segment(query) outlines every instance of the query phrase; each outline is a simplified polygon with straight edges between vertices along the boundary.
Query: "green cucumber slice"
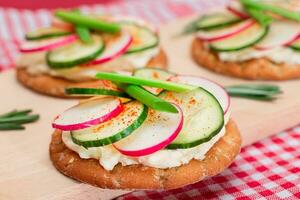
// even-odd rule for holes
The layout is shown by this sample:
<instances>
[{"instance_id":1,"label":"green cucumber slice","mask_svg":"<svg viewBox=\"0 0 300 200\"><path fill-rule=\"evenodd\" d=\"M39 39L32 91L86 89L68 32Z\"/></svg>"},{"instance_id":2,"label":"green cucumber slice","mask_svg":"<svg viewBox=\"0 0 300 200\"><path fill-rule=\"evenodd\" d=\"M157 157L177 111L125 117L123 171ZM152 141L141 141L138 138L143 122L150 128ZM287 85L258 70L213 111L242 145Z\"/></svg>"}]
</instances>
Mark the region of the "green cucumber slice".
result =
<instances>
[{"instance_id":1,"label":"green cucumber slice","mask_svg":"<svg viewBox=\"0 0 300 200\"><path fill-rule=\"evenodd\" d=\"M261 26L260 24L256 23L244 30L230 37L220 40L212 42L209 45L210 49L211 49L215 51L236 51L250 47L262 40L267 34L269 29L268 27Z\"/></svg>"},{"instance_id":2,"label":"green cucumber slice","mask_svg":"<svg viewBox=\"0 0 300 200\"><path fill-rule=\"evenodd\" d=\"M48 52L46 56L47 63L51 68L56 69L68 68L88 62L94 59L102 53L104 49L104 43L103 39L99 36L94 35L93 34L92 39L93 42L89 43L85 43L79 40L76 41L67 45L62 46Z\"/></svg>"},{"instance_id":3,"label":"green cucumber slice","mask_svg":"<svg viewBox=\"0 0 300 200\"><path fill-rule=\"evenodd\" d=\"M146 27L139 25L138 25L133 22L123 22L125 21L121 22L120 23L124 29L129 31L133 38L133 40L130 46L126 52L126 54L136 53L139 52L147 50L158 46L159 42L159 40L158 35L151 30Z\"/></svg>"},{"instance_id":4,"label":"green cucumber slice","mask_svg":"<svg viewBox=\"0 0 300 200\"><path fill-rule=\"evenodd\" d=\"M123 112L111 120L89 128L83 129L76 131L71 131L71 135L73 142L86 148L91 147L95 147L108 145L120 140L128 136L135 130L142 125L147 117L148 113L148 107L144 105L137 101L134 101L124 104L124 108Z\"/></svg>"},{"instance_id":5,"label":"green cucumber slice","mask_svg":"<svg viewBox=\"0 0 300 200\"><path fill-rule=\"evenodd\" d=\"M115 90L110 89L94 88L66 88L65 91L66 94L76 96L89 96L102 95L115 96L120 97L124 97L129 98L127 94L123 92Z\"/></svg>"},{"instance_id":6,"label":"green cucumber slice","mask_svg":"<svg viewBox=\"0 0 300 200\"><path fill-rule=\"evenodd\" d=\"M133 74L133 76L141 77L142 78L148 78L156 80L167 80L171 77L175 75L174 73L164 70L157 68L139 68L141 69L136 69ZM155 95L157 95L164 90L160 88L158 88L143 86L143 88Z\"/></svg>"},{"instance_id":7,"label":"green cucumber slice","mask_svg":"<svg viewBox=\"0 0 300 200\"><path fill-rule=\"evenodd\" d=\"M25 34L25 39L28 40L37 40L49 38L62 36L66 35L71 34L71 32L60 28L52 27L43 27L45 28L40 28L36 30L29 32Z\"/></svg>"},{"instance_id":8,"label":"green cucumber slice","mask_svg":"<svg viewBox=\"0 0 300 200\"><path fill-rule=\"evenodd\" d=\"M229 12L218 12L220 13L216 13L208 15L204 15L194 22L194 25L197 30L209 30L221 28L231 25L238 22L242 21L242 19L237 17L237 16Z\"/></svg>"},{"instance_id":9,"label":"green cucumber slice","mask_svg":"<svg viewBox=\"0 0 300 200\"><path fill-rule=\"evenodd\" d=\"M183 127L181 131L177 137L172 143L167 146L168 149L182 149L191 148L203 143L207 142L220 132L224 125L224 113L219 103L215 97L210 93L201 87L196 89L188 92L182 93L178 93L167 91L162 92L159 97L165 100L176 104L180 106L183 112L184 116L184 122Z\"/></svg>"}]
</instances>

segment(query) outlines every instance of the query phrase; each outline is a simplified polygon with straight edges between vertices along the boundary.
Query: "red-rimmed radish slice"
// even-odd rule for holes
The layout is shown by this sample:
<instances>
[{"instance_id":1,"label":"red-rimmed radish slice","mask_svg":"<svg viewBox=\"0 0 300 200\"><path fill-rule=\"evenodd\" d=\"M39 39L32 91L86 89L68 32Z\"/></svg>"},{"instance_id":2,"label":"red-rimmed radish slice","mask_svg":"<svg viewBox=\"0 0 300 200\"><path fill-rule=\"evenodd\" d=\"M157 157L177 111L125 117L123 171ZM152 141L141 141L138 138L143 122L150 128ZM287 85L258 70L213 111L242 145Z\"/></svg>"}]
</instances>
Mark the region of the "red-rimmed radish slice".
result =
<instances>
[{"instance_id":1,"label":"red-rimmed radish slice","mask_svg":"<svg viewBox=\"0 0 300 200\"><path fill-rule=\"evenodd\" d=\"M108 44L105 48L104 52L98 57L94 60L84 65L95 65L104 63L116 58L116 57L120 56L126 52L132 42L133 39L131 35L126 31L122 31L121 36L120 36L109 43Z\"/></svg>"},{"instance_id":2,"label":"red-rimmed radish slice","mask_svg":"<svg viewBox=\"0 0 300 200\"><path fill-rule=\"evenodd\" d=\"M250 27L255 24L255 20L251 19L249 19L244 21L243 21L227 27L220 29L208 31L198 31L197 36L199 38L202 40L209 41L215 41L220 40L233 36Z\"/></svg>"},{"instance_id":3,"label":"red-rimmed radish slice","mask_svg":"<svg viewBox=\"0 0 300 200\"><path fill-rule=\"evenodd\" d=\"M149 110L148 116L143 124L129 136L113 144L116 149L123 154L129 156L143 156L151 154L164 148L174 140L177 136L181 130L183 125L183 113L180 107L174 104L174 106L178 109L179 113L173 113L163 112L155 110Z\"/></svg>"},{"instance_id":4,"label":"red-rimmed radish slice","mask_svg":"<svg viewBox=\"0 0 300 200\"><path fill-rule=\"evenodd\" d=\"M63 113L61 115L57 116L52 124L53 128L54 128L66 131L77 130L86 128L102 123L111 119L115 117L123 111L123 107L119 99L114 97L106 97L102 98L95 99L81 103L67 110Z\"/></svg>"},{"instance_id":5,"label":"red-rimmed radish slice","mask_svg":"<svg viewBox=\"0 0 300 200\"><path fill-rule=\"evenodd\" d=\"M229 5L226 7L229 12L230 10L230 12L238 17L242 18L243 19L249 18L249 15L244 11L243 7L240 3L239 1L233 0L235 1L231 1Z\"/></svg>"},{"instance_id":6,"label":"red-rimmed radish slice","mask_svg":"<svg viewBox=\"0 0 300 200\"><path fill-rule=\"evenodd\" d=\"M19 48L19 51L23 53L29 53L33 52L46 51L62 46L73 42L77 40L79 38L75 35L67 35L69 36L65 36L56 38L47 39L36 41L27 41L23 42Z\"/></svg>"},{"instance_id":7,"label":"red-rimmed radish slice","mask_svg":"<svg viewBox=\"0 0 300 200\"><path fill-rule=\"evenodd\" d=\"M260 42L255 45L255 48L260 50L264 50L278 47L288 45L295 41L298 37L300 33L300 23L295 21L282 20L280 21L275 21L270 25L268 33Z\"/></svg>"},{"instance_id":8,"label":"red-rimmed radish slice","mask_svg":"<svg viewBox=\"0 0 300 200\"><path fill-rule=\"evenodd\" d=\"M170 78L169 81L185 84L187 84L201 87L212 93L217 99L219 102L223 110L225 115L226 115L229 110L230 106L230 98L224 87L215 82L208 79L196 76L186 75L177 75Z\"/></svg>"}]
</instances>

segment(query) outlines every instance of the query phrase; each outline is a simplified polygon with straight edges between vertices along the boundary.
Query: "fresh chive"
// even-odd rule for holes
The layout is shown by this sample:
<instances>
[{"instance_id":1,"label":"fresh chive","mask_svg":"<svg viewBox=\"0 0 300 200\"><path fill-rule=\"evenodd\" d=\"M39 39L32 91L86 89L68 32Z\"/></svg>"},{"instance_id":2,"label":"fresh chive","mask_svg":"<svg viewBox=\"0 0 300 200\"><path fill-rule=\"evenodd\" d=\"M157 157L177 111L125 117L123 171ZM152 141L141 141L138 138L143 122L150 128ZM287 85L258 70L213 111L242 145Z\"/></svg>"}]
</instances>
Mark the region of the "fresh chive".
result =
<instances>
[{"instance_id":1,"label":"fresh chive","mask_svg":"<svg viewBox=\"0 0 300 200\"><path fill-rule=\"evenodd\" d=\"M273 19L272 17L267 15L261 10L252 8L253 7L245 7L246 11L259 23L263 26L265 27L269 25L271 22L272 24Z\"/></svg>"},{"instance_id":2,"label":"fresh chive","mask_svg":"<svg viewBox=\"0 0 300 200\"><path fill-rule=\"evenodd\" d=\"M0 123L15 123L20 124L33 122L39 119L39 115L31 115L27 116L15 116L3 118L0 119Z\"/></svg>"},{"instance_id":3,"label":"fresh chive","mask_svg":"<svg viewBox=\"0 0 300 200\"><path fill-rule=\"evenodd\" d=\"M115 73L108 73L102 72L96 74L96 78L100 79L113 81L118 82L131 84L138 85L154 87L163 89L176 92L183 92L189 90L195 89L197 87L188 85L175 83L173 82L159 80L155 80L151 79L137 77L124 75Z\"/></svg>"},{"instance_id":4,"label":"fresh chive","mask_svg":"<svg viewBox=\"0 0 300 200\"><path fill-rule=\"evenodd\" d=\"M1 131L8 130L22 130L26 128L22 126L22 125L14 123L0 123L0 129Z\"/></svg>"},{"instance_id":5,"label":"fresh chive","mask_svg":"<svg viewBox=\"0 0 300 200\"><path fill-rule=\"evenodd\" d=\"M299 12L295 12L281 7L275 6L269 4L263 3L258 2L260 1L254 0L240 0L240 1L243 5L253 7L251 8L267 11L269 11L284 17L290 19L298 21L300 21L300 14Z\"/></svg>"},{"instance_id":6,"label":"fresh chive","mask_svg":"<svg viewBox=\"0 0 300 200\"><path fill-rule=\"evenodd\" d=\"M77 25L83 26L87 28L105 32L114 33L116 33L120 31L121 29L119 25L115 23L108 23L92 17L76 13L72 12L62 11L57 11L55 12L55 16L56 16L63 20L74 24Z\"/></svg>"},{"instance_id":7,"label":"fresh chive","mask_svg":"<svg viewBox=\"0 0 300 200\"><path fill-rule=\"evenodd\" d=\"M75 30L77 34L82 41L86 43L90 43L92 40L89 29L87 27L80 25L76 25L75 28ZM75 9L71 12L75 13L80 14L80 10L79 9Z\"/></svg>"},{"instance_id":8,"label":"fresh chive","mask_svg":"<svg viewBox=\"0 0 300 200\"><path fill-rule=\"evenodd\" d=\"M278 94L282 93L282 92L278 86L262 84L258 84L254 85L240 85L230 86L226 87L226 91L228 92L230 96L234 97L238 97L251 99L258 100L270 101L276 99Z\"/></svg>"},{"instance_id":9,"label":"fresh chive","mask_svg":"<svg viewBox=\"0 0 300 200\"><path fill-rule=\"evenodd\" d=\"M33 111L29 109L20 111L14 110L4 114L0 115L0 118L5 118L15 116L26 115L31 112Z\"/></svg>"},{"instance_id":10,"label":"fresh chive","mask_svg":"<svg viewBox=\"0 0 300 200\"><path fill-rule=\"evenodd\" d=\"M122 84L118 84L118 86L124 90L128 95L141 102L151 108L155 110L156 110L173 113L178 113L178 111L173 105L166 101L152 94L141 87L136 85L130 85Z\"/></svg>"}]
</instances>

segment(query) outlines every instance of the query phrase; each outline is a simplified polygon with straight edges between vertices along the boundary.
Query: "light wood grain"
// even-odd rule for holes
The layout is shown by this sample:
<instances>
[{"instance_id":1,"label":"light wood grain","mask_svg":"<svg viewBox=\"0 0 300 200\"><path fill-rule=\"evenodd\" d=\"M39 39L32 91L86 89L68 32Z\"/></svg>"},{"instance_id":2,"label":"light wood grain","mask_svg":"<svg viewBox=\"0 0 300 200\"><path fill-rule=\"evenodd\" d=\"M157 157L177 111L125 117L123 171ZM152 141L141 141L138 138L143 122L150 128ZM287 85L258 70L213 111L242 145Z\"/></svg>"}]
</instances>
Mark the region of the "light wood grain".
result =
<instances>
[{"instance_id":1,"label":"light wood grain","mask_svg":"<svg viewBox=\"0 0 300 200\"><path fill-rule=\"evenodd\" d=\"M24 88L17 83L14 76L14 71L10 71L0 74L0 86L1 96L0 113L8 111L14 108L31 108L36 112L41 114L41 118L37 123L27 125L25 131L0 132L0 200L15 200L20 199L24 200L47 199L108 199L128 192L127 191L111 190L104 190L73 181L57 172L52 165L48 155L48 147L52 131L51 124L53 117L76 102L75 100L65 100L53 98L36 94ZM279 83L284 92L280 99L273 103L267 103L238 99L232 99L232 113L233 117L237 122L242 133L244 145L254 142L277 132L293 126L300 122L300 81L287 81ZM170 65L170 70L180 73L198 75L208 77L225 85L249 82L221 76L210 72L197 66L190 58L190 45L192 37L174 38L173 36L177 34L185 23L186 23L192 18L186 18L162 27L161 32L162 42L169 57Z\"/></svg>"}]
</instances>

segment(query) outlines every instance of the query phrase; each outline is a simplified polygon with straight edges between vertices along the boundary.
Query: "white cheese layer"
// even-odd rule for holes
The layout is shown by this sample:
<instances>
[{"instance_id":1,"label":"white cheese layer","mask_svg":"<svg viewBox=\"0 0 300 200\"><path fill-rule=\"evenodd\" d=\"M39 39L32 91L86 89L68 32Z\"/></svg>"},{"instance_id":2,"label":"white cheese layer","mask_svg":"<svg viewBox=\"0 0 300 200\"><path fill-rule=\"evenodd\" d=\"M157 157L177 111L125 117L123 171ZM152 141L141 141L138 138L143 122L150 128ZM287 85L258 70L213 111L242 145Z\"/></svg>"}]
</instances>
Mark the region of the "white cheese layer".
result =
<instances>
[{"instance_id":1,"label":"white cheese layer","mask_svg":"<svg viewBox=\"0 0 300 200\"><path fill-rule=\"evenodd\" d=\"M246 61L251 59L266 58L274 62L279 64L283 63L290 64L300 64L300 52L298 52L289 48L281 47L283 48L276 48L268 50L257 50L253 48L248 48L246 49L233 52L219 52L218 55L220 60L225 61L237 62L242 61Z\"/></svg>"},{"instance_id":2,"label":"white cheese layer","mask_svg":"<svg viewBox=\"0 0 300 200\"><path fill-rule=\"evenodd\" d=\"M123 166L137 164L141 164L147 166L164 169L168 168L177 167L188 163L193 159L201 160L205 158L205 155L212 147L225 133L225 125L220 132L209 141L201 144L195 147L187 149L168 150L166 149L160 150L152 154L146 156L136 157L132 157L124 155L119 152L111 145L100 147L93 147L87 149L79 145L75 144L72 140L69 132L63 132L62 137L63 141L68 148L78 153L82 159L86 159L93 158L99 160L100 165L107 170L111 170L119 163Z\"/></svg>"}]
</instances>

